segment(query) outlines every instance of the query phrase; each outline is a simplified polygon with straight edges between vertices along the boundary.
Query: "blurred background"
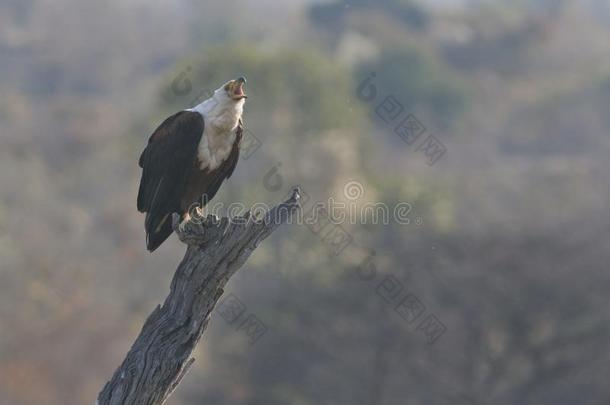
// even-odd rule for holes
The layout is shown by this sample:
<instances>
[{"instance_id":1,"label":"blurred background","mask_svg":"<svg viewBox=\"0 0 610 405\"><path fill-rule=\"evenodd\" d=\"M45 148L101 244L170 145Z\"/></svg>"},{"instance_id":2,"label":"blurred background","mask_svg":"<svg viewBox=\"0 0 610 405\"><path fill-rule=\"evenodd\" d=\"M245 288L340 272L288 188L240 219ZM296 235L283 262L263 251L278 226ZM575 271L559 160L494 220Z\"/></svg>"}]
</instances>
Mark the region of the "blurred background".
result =
<instances>
[{"instance_id":1,"label":"blurred background","mask_svg":"<svg viewBox=\"0 0 610 405\"><path fill-rule=\"evenodd\" d=\"M362 221L321 229L299 225L285 226L264 242L228 285L225 295L241 304L238 319L223 317L217 309L197 350L195 365L167 404L610 404L610 340L609 315L610 187L610 3L604 0L265 1L180 1L0 0L0 404L90 404L122 360L149 313L167 294L171 277L186 248L173 237L152 255L146 251L142 216L135 207L139 176L138 157L152 131L169 113L193 106L222 83L243 74L248 77L245 125L258 147L243 156L231 180L225 184L214 201L275 204L284 198L294 184L300 184L312 201L409 204L409 223ZM357 195L345 193L347 184L358 184ZM332 235L349 236L338 248ZM249 326L253 318L259 327L253 332Z\"/></svg>"}]
</instances>

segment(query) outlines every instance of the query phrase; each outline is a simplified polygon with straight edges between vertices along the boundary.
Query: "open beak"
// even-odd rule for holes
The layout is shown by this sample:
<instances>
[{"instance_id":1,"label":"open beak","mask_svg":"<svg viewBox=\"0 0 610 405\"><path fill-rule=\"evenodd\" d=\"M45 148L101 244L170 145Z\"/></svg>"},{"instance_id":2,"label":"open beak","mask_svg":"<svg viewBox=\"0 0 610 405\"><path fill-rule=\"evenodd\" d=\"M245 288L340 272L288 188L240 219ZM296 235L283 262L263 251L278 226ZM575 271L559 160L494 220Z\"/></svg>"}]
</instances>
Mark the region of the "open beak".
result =
<instances>
[{"instance_id":1,"label":"open beak","mask_svg":"<svg viewBox=\"0 0 610 405\"><path fill-rule=\"evenodd\" d=\"M243 86L245 85L246 81L245 77L240 77L234 81L233 82L230 91L230 96L235 100L239 100L247 98L247 96L244 92Z\"/></svg>"}]
</instances>

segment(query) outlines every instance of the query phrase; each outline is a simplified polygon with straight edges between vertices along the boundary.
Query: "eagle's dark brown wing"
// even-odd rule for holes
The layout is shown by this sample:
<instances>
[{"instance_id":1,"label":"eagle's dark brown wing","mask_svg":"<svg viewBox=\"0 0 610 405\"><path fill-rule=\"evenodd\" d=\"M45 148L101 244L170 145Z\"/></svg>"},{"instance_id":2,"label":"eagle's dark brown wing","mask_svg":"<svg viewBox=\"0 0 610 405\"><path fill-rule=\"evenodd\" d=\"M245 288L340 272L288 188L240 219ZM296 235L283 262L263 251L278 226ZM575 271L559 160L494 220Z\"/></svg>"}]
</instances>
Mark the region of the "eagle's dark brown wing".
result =
<instances>
[{"instance_id":1,"label":"eagle's dark brown wing","mask_svg":"<svg viewBox=\"0 0 610 405\"><path fill-rule=\"evenodd\" d=\"M147 146L140 156L139 165L143 169L137 201L138 211L146 213L145 226L148 250L153 251L172 233L171 220L172 213L179 212L186 186L196 159L197 150L204 128L203 116L197 112L181 111L167 118L154 132L151 136Z\"/></svg>"}]
</instances>

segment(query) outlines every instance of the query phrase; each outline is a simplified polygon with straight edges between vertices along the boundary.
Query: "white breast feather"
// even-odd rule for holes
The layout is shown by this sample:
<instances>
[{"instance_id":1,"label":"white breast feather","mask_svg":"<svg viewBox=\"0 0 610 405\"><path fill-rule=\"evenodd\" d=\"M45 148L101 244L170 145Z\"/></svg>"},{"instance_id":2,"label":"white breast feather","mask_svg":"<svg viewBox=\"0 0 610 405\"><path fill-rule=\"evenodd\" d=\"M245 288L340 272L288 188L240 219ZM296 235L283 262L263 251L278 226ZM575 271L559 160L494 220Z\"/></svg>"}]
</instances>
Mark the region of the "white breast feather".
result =
<instances>
[{"instance_id":1,"label":"white breast feather","mask_svg":"<svg viewBox=\"0 0 610 405\"><path fill-rule=\"evenodd\" d=\"M200 169L206 169L213 170L217 168L228 158L236 138L236 129L243 112L244 100L235 101L216 92L214 96L193 108L189 111L196 111L202 114L204 118L204 132L198 147L198 158L200 162Z\"/></svg>"},{"instance_id":2,"label":"white breast feather","mask_svg":"<svg viewBox=\"0 0 610 405\"><path fill-rule=\"evenodd\" d=\"M235 128L228 131L220 131L216 130L211 126L206 126L198 147L198 157L200 161L200 167L202 170L206 168L213 170L220 166L220 165L229 155L236 137Z\"/></svg>"}]
</instances>

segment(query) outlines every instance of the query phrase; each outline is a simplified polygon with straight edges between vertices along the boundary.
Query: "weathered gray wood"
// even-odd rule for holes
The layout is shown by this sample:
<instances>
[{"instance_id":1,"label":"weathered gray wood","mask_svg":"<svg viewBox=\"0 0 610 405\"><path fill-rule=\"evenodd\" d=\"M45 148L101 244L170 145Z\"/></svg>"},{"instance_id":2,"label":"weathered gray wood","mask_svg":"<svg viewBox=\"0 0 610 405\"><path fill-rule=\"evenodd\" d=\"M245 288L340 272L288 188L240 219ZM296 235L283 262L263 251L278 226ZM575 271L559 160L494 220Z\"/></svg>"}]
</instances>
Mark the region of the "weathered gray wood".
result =
<instances>
[{"instance_id":1,"label":"weathered gray wood","mask_svg":"<svg viewBox=\"0 0 610 405\"><path fill-rule=\"evenodd\" d=\"M169 293L162 306L158 306L146 320L139 335L121 365L100 393L96 402L100 405L153 405L162 404L176 387L194 361L190 356L208 324L210 314L223 292L223 288L229 279L244 263L260 242L268 236L281 224L287 221L298 207L299 192L296 188L287 201L271 209L263 219L257 220L247 214L231 221L225 217L218 219L210 215L201 223L189 222L183 229L179 229L177 214L173 217L175 230L181 240L188 245L185 255L174 274Z\"/></svg>"}]
</instances>

